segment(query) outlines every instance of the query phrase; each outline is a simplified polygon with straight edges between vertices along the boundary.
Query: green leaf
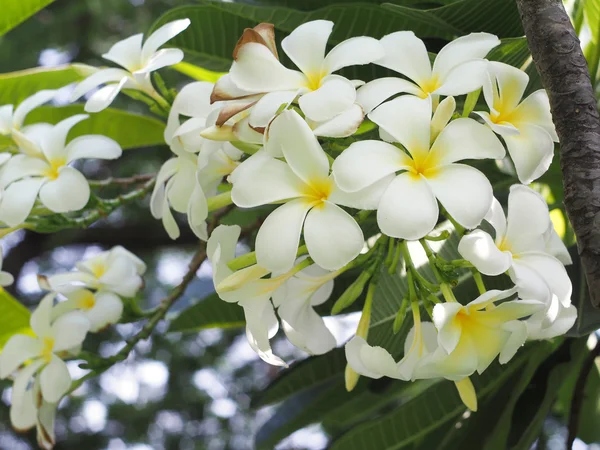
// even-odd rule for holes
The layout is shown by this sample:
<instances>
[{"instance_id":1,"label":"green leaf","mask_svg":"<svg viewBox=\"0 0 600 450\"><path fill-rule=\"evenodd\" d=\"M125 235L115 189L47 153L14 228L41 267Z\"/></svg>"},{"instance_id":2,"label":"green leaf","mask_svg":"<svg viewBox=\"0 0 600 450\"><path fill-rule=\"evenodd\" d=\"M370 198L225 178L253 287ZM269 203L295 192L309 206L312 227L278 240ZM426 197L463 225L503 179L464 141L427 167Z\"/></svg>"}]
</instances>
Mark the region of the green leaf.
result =
<instances>
[{"instance_id":1,"label":"green leaf","mask_svg":"<svg viewBox=\"0 0 600 450\"><path fill-rule=\"evenodd\" d=\"M101 134L115 140L125 149L158 145L164 145L163 135L165 124L157 119L112 108L108 108L98 113L91 114L89 118L77 124L69 134L69 138L87 134ZM27 115L26 124L45 122L55 124L72 115L85 113L83 103L59 107L45 106L37 108Z\"/></svg>"},{"instance_id":2,"label":"green leaf","mask_svg":"<svg viewBox=\"0 0 600 450\"><path fill-rule=\"evenodd\" d=\"M220 299L216 293L213 293L181 312L176 318L172 320L168 330L170 332L187 332L198 331L209 328L236 328L244 326L245 322L243 308L236 304L226 302Z\"/></svg>"},{"instance_id":3,"label":"green leaf","mask_svg":"<svg viewBox=\"0 0 600 450\"><path fill-rule=\"evenodd\" d=\"M93 67L82 64L71 64L52 68L48 68L42 67L20 71L0 74L0 105L9 104L17 105L26 98L40 90L47 89L57 89L65 86L71 83L79 81L95 71Z\"/></svg>"},{"instance_id":4,"label":"green leaf","mask_svg":"<svg viewBox=\"0 0 600 450\"><path fill-rule=\"evenodd\" d=\"M583 5L584 16L586 23L587 23L591 33L591 37L593 42L598 42L598 38L600 35L600 0L584 0Z\"/></svg>"},{"instance_id":5,"label":"green leaf","mask_svg":"<svg viewBox=\"0 0 600 450\"><path fill-rule=\"evenodd\" d=\"M0 350L12 335L19 334L32 334L29 324L31 314L28 309L24 306L5 290L0 287Z\"/></svg>"},{"instance_id":6,"label":"green leaf","mask_svg":"<svg viewBox=\"0 0 600 450\"><path fill-rule=\"evenodd\" d=\"M54 1L55 0L2 0L2 3L0 11L0 36L3 35Z\"/></svg>"},{"instance_id":7,"label":"green leaf","mask_svg":"<svg viewBox=\"0 0 600 450\"><path fill-rule=\"evenodd\" d=\"M589 374L586 382L580 414L580 417L577 436L589 445L600 441L600 427L597 426L600 422L600 372L597 362Z\"/></svg>"}]
</instances>

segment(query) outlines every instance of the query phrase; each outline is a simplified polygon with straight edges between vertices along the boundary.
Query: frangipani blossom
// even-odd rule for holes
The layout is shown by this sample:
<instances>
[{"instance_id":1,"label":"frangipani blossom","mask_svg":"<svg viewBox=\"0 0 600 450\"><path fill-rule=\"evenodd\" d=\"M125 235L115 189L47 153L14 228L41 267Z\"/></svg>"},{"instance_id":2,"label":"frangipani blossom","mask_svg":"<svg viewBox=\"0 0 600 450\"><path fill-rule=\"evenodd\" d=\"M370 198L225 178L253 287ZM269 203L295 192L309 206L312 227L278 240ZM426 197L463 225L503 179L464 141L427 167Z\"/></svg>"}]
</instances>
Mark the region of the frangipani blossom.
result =
<instances>
[{"instance_id":1,"label":"frangipani blossom","mask_svg":"<svg viewBox=\"0 0 600 450\"><path fill-rule=\"evenodd\" d=\"M433 310L433 322L438 331L438 348L418 364L415 370L414 378L431 378L442 377L454 381L460 381L477 371L480 375L498 355L500 364L508 362L525 342L527 337L527 325L521 319L531 315L544 308L543 303L533 300L519 300L505 301L498 305L494 303L512 296L516 292L515 288L506 291L490 290L466 305L455 302L437 303Z\"/></svg>"},{"instance_id":2,"label":"frangipani blossom","mask_svg":"<svg viewBox=\"0 0 600 450\"><path fill-rule=\"evenodd\" d=\"M391 96L400 93L406 93L425 98L429 96L454 96L466 94L480 88L484 82L486 65L483 59L491 49L500 44L500 40L494 35L486 33L472 33L454 40L441 49L436 57L432 68L427 50L422 40L418 38L410 31L400 31L384 36L380 41L385 50L385 57L374 63L397 72L410 80L389 77L377 79L360 88L357 94L357 101L367 113Z\"/></svg>"},{"instance_id":3,"label":"frangipani blossom","mask_svg":"<svg viewBox=\"0 0 600 450\"><path fill-rule=\"evenodd\" d=\"M3 287L11 285L14 281L14 277L9 273L5 271L0 270L0 286ZM0 249L0 269L1 269L3 261L3 252L1 248Z\"/></svg>"},{"instance_id":4,"label":"frangipani blossom","mask_svg":"<svg viewBox=\"0 0 600 450\"><path fill-rule=\"evenodd\" d=\"M6 105L0 106L0 135L10 136L18 146L21 152L30 155L39 155L39 150L28 136L24 132L29 129L39 126L38 124L23 127L26 116L34 109L52 100L56 94L57 90L41 90L22 101L15 109L13 105ZM0 153L0 165L7 161L10 155L6 153Z\"/></svg>"},{"instance_id":5,"label":"frangipani blossom","mask_svg":"<svg viewBox=\"0 0 600 450\"><path fill-rule=\"evenodd\" d=\"M19 155L12 158L4 167L0 176L0 186L7 186L4 190L0 204L0 220L10 226L15 226L24 222L30 213L38 196L42 204L53 212L60 213L80 210L87 204L90 194L89 184L84 175L69 165L74 161L85 158L115 159L121 156L122 150L118 143L107 137L99 135L87 135L78 137L67 143L66 138L72 127L88 117L87 115L76 115L62 121L40 133L38 142L39 156Z\"/></svg>"},{"instance_id":6,"label":"frangipani blossom","mask_svg":"<svg viewBox=\"0 0 600 450\"><path fill-rule=\"evenodd\" d=\"M279 62L273 39L272 28L267 24L261 24L259 31L247 29L238 44L234 52L234 62L230 70L230 79L217 84L214 99L219 100L241 97L241 92L256 94L266 93L255 104L250 115L250 124L255 127L262 127L266 126L282 104L291 102L298 96L298 103L306 117L313 121L322 122L329 120L349 109L355 103L356 95L355 83L334 73L344 67L367 64L383 57L384 53L382 46L376 39L369 37L355 37L342 42L325 55L327 42L333 27L332 21L316 20L300 25L281 42L283 50L301 71L287 69Z\"/></svg>"},{"instance_id":7,"label":"frangipani blossom","mask_svg":"<svg viewBox=\"0 0 600 450\"><path fill-rule=\"evenodd\" d=\"M530 78L524 71L504 63L496 62L488 62L488 75L483 86L483 93L490 112L476 112L497 134L501 135L506 143L508 151L514 163L519 180L524 184L529 184L546 172L552 161L554 153L554 143L558 141L550 110L548 95L544 89L537 90L521 101Z\"/></svg>"},{"instance_id":8,"label":"frangipani blossom","mask_svg":"<svg viewBox=\"0 0 600 450\"><path fill-rule=\"evenodd\" d=\"M57 403L67 392L71 385L71 379L66 365L60 356L65 352L76 351L82 343L90 327L90 323L83 313L76 311L65 314L52 321L54 294L47 294L31 316L30 325L36 337L20 334L11 337L0 353L0 378L5 378L18 370L14 380L12 399L13 407L29 408L23 397L27 394L27 389L33 376L39 372L40 388L43 399L51 403ZM21 411L17 409L11 414L15 419L29 411ZM32 361L27 365L19 370L27 361Z\"/></svg>"},{"instance_id":9,"label":"frangipani blossom","mask_svg":"<svg viewBox=\"0 0 600 450\"><path fill-rule=\"evenodd\" d=\"M134 297L143 284L142 276L146 269L146 265L137 256L120 246L115 246L111 250L102 252L86 260L77 263L76 271L48 276L38 276L40 287L67 295L84 287L102 291L112 292L123 297Z\"/></svg>"},{"instance_id":10,"label":"frangipani blossom","mask_svg":"<svg viewBox=\"0 0 600 450\"><path fill-rule=\"evenodd\" d=\"M160 97L152 85L150 76L153 71L182 62L184 55L180 49L158 49L165 43L185 30L190 24L190 19L181 19L164 25L154 32L143 42L143 34L134 35L113 45L102 57L117 64L125 69L109 68L99 70L78 84L73 92L71 100L75 101L85 94L101 85L105 85L90 96L85 105L86 112L98 112L109 106L122 89L131 89L140 91L154 98Z\"/></svg>"},{"instance_id":11,"label":"frangipani blossom","mask_svg":"<svg viewBox=\"0 0 600 450\"><path fill-rule=\"evenodd\" d=\"M463 257L470 262L483 274L494 276L507 272L518 289L520 297L539 300L546 305L545 310L531 317L531 326L539 330L532 335L542 335L542 331L558 320L558 324L552 328L554 336L562 334L572 326L576 317L576 309L571 304L572 284L562 263L554 256L546 252L548 241L554 234L548 232L552 225L549 216L547 204L539 194L524 185L515 185L511 187L508 202L508 217L506 217L499 202L495 200L485 219L492 225L496 232L495 240L483 230L476 230L464 236L459 243L458 250ZM559 246L555 246L558 255L565 255Z\"/></svg>"},{"instance_id":12,"label":"frangipani blossom","mask_svg":"<svg viewBox=\"0 0 600 450\"><path fill-rule=\"evenodd\" d=\"M327 270L337 270L355 258L363 248L364 242L363 233L354 219L337 205L366 209L374 209L389 178L363 191L349 195L339 190L329 171L329 161L318 141L304 120L294 110L287 110L280 114L271 125L272 138L285 156L286 163L260 151L245 161L235 170L230 178L233 184L232 199L237 206L247 208L278 202L286 202L267 217L257 234L256 243L257 264L273 272L282 273L290 270L293 266L302 229L309 254L316 264Z\"/></svg>"},{"instance_id":13,"label":"frangipani blossom","mask_svg":"<svg viewBox=\"0 0 600 450\"><path fill-rule=\"evenodd\" d=\"M340 273L325 270L313 264L299 272L285 282L273 295L273 302L282 321L283 329L291 343L297 347L311 354L324 354L336 347L336 339L327 327L322 317L314 311L314 307L326 302L331 295L334 285L334 278Z\"/></svg>"},{"instance_id":14,"label":"frangipani blossom","mask_svg":"<svg viewBox=\"0 0 600 450\"><path fill-rule=\"evenodd\" d=\"M87 289L79 289L73 292L65 294L67 298L66 300L57 304L54 309L54 314L57 318L70 311L77 310L84 313L90 323L90 332L94 333L100 331L110 325L117 323L121 318L123 311L123 303L119 296L111 292L105 291L99 291L95 293Z\"/></svg>"},{"instance_id":15,"label":"frangipani blossom","mask_svg":"<svg viewBox=\"0 0 600 450\"><path fill-rule=\"evenodd\" d=\"M479 224L490 207L493 197L491 184L483 173L472 167L456 162L466 159L502 158L506 152L499 140L488 128L472 119L464 118L457 119L447 124L454 111L454 99L450 97L440 104L432 118L431 98L421 99L411 95L405 95L385 103L369 114L369 118L376 123L389 139L402 144L406 152L394 145L379 141L366 140L351 144L333 163L333 173L337 184L343 191L356 192L373 185L401 171L387 187L377 208L377 221L382 232L389 236L412 240L421 238L432 231L439 217L438 200L457 223L467 228L474 228Z\"/></svg>"}]
</instances>

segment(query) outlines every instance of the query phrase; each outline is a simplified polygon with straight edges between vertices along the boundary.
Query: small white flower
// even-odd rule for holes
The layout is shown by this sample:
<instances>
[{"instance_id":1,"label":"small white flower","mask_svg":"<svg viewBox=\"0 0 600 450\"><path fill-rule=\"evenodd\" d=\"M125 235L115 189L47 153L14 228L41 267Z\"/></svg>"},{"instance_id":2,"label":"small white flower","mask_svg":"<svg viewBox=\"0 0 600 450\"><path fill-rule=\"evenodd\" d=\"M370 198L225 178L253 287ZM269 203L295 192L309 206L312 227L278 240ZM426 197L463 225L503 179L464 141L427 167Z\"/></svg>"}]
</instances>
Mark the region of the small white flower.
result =
<instances>
[{"instance_id":1,"label":"small white flower","mask_svg":"<svg viewBox=\"0 0 600 450\"><path fill-rule=\"evenodd\" d=\"M0 271L0 286L3 286L2 287L11 285L14 281L14 277L9 273L5 271ZM3 252L1 248L0 249L0 268L2 267L3 261Z\"/></svg>"},{"instance_id":2,"label":"small white flower","mask_svg":"<svg viewBox=\"0 0 600 450\"><path fill-rule=\"evenodd\" d=\"M142 276L146 269L146 265L137 256L120 246L108 250L76 264L77 271L53 275L48 277L37 277L41 288L64 294L68 294L85 287L102 291L112 292L124 297L134 297L143 284Z\"/></svg>"},{"instance_id":3,"label":"small white flower","mask_svg":"<svg viewBox=\"0 0 600 450\"><path fill-rule=\"evenodd\" d=\"M348 195L339 189L330 173L328 158L308 125L294 110L288 110L280 114L271 124L272 144L280 147L286 162L273 158L261 150L245 161L235 170L230 178L233 184L232 199L237 206L247 208L278 202L287 201L266 218L258 232L256 240L256 251L258 264L276 273L286 272L293 266L302 229L309 254L317 265L328 270L337 270L355 258L363 248L364 242L363 233L354 219L338 205L367 209L374 209L389 178L363 191Z\"/></svg>"},{"instance_id":4,"label":"small white flower","mask_svg":"<svg viewBox=\"0 0 600 450\"><path fill-rule=\"evenodd\" d=\"M468 117L454 120L446 126L454 110L454 100L450 96L440 104L432 118L431 98L421 99L411 95L405 95L385 103L369 114L369 118L378 125L388 140L400 143L408 152L386 142L366 140L351 144L333 163L333 174L339 187L348 192L357 192L392 176L393 181L387 185L377 208L377 220L381 231L389 236L412 240L421 238L433 230L439 215L438 200L457 222L467 228L474 228L479 224L490 207L493 197L491 184L483 173L472 167L456 162L467 159L502 158L506 152L497 137L485 126ZM404 171L395 177L397 171Z\"/></svg>"},{"instance_id":5,"label":"small white flower","mask_svg":"<svg viewBox=\"0 0 600 450\"><path fill-rule=\"evenodd\" d=\"M459 243L458 249L461 255L475 266L481 273L492 276L507 272L517 287L521 298L541 300L546 306L545 310L531 317L532 336L560 335L565 333L573 324L577 315L575 307L571 305L572 284L561 261L547 251L548 248L565 260L566 249L554 240L553 227L549 217L547 204L539 194L524 185L515 185L511 187L508 202L508 217L506 217L499 202L494 199L493 205L485 219L492 225L496 232L495 240L483 230L476 230L464 236Z\"/></svg>"},{"instance_id":6,"label":"small white flower","mask_svg":"<svg viewBox=\"0 0 600 450\"><path fill-rule=\"evenodd\" d=\"M125 69L111 68L99 70L78 84L73 92L71 100L75 101L88 92L103 84L106 85L94 93L87 101L85 107L86 112L98 112L109 106L122 89L132 89L141 91L155 98L159 95L152 85L150 75L153 71L182 62L184 55L180 49L158 49L165 43L185 30L190 24L190 19L181 19L164 25L154 32L143 43L143 34L134 35L113 45L103 57L119 65Z\"/></svg>"},{"instance_id":7,"label":"small white flower","mask_svg":"<svg viewBox=\"0 0 600 450\"><path fill-rule=\"evenodd\" d=\"M431 95L455 96L469 93L481 87L484 81L486 65L483 59L491 49L500 44L500 40L496 36L486 33L472 33L454 40L441 49L436 57L432 68L427 50L422 40L418 38L410 31L400 31L385 36L380 40L385 50L385 57L374 62L375 63L397 72L410 80L389 77L373 80L358 90L357 101L367 113L391 96L400 93L407 93L425 98Z\"/></svg>"},{"instance_id":8,"label":"small white flower","mask_svg":"<svg viewBox=\"0 0 600 450\"><path fill-rule=\"evenodd\" d=\"M552 161L554 153L554 142L559 142L552 119L548 97L546 91L542 89L535 91L525 99L521 101L530 77L522 70L500 62L488 62L488 75L483 86L484 97L491 112L474 112L485 120L492 130L503 137L521 183L528 184L546 172Z\"/></svg>"},{"instance_id":9,"label":"small white flower","mask_svg":"<svg viewBox=\"0 0 600 450\"><path fill-rule=\"evenodd\" d=\"M66 300L57 304L54 309L54 315L58 317L70 311L77 310L82 311L88 319L90 323L90 332L94 333L102 330L108 326L117 323L121 318L123 311L123 303L119 296L111 292L105 291L99 291L94 293L87 289L79 289L73 292L66 293Z\"/></svg>"},{"instance_id":10,"label":"small white flower","mask_svg":"<svg viewBox=\"0 0 600 450\"><path fill-rule=\"evenodd\" d=\"M13 227L24 222L30 213L38 196L42 204L53 212L61 213L80 210L87 204L90 194L89 184L83 174L69 165L74 161L85 158L115 159L121 156L122 150L118 143L107 137L99 135L87 135L78 137L67 143L66 138L72 127L88 117L87 115L75 115L47 128L37 136L35 145L39 150L39 156L19 155L13 157L3 168L0 178L0 185L5 187L0 205L0 220Z\"/></svg>"}]
</instances>

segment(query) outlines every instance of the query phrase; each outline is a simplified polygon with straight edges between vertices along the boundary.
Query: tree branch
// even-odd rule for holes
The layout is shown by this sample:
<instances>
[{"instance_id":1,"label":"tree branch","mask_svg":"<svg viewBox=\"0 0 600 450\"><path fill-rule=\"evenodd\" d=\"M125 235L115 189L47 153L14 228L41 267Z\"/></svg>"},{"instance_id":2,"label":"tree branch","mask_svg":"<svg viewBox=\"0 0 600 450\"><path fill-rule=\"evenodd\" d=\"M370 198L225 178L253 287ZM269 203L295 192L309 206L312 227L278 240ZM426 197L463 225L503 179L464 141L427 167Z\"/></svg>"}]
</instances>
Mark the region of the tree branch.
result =
<instances>
[{"instance_id":1,"label":"tree branch","mask_svg":"<svg viewBox=\"0 0 600 450\"><path fill-rule=\"evenodd\" d=\"M600 120L585 58L581 50L580 43L561 0L516 0L531 53L545 88L548 92L553 118L560 141L560 154L565 196L564 201L567 213L576 234L579 252L588 283L592 304L597 308L600 304Z\"/></svg>"}]
</instances>

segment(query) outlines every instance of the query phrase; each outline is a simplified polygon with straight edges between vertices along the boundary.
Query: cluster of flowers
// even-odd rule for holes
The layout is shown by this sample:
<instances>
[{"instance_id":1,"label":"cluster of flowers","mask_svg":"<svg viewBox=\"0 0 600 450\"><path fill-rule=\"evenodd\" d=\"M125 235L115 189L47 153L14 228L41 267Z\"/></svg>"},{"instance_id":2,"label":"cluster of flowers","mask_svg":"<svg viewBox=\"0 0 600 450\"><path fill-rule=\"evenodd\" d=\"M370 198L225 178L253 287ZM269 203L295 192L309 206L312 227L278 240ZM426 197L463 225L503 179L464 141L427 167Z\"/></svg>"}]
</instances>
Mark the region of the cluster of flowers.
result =
<instances>
[{"instance_id":1,"label":"cluster of flowers","mask_svg":"<svg viewBox=\"0 0 600 450\"><path fill-rule=\"evenodd\" d=\"M39 447L50 449L54 444L54 420L58 403L72 389L72 381L65 360L77 358L87 334L98 332L119 321L123 311L123 298L134 297L143 284L141 276L146 270L145 264L133 254L121 247L115 247L78 263L75 271L39 278L40 287L51 292L45 295L31 316L30 323L31 330L26 334L16 334L10 338L0 353L0 378L13 377L14 383L12 388L10 418L14 428L22 431L36 427Z\"/></svg>"}]
</instances>

